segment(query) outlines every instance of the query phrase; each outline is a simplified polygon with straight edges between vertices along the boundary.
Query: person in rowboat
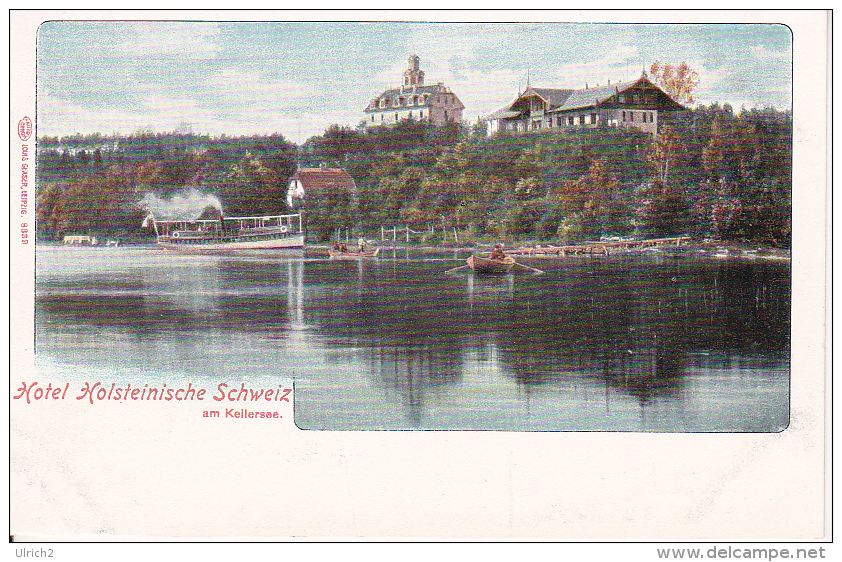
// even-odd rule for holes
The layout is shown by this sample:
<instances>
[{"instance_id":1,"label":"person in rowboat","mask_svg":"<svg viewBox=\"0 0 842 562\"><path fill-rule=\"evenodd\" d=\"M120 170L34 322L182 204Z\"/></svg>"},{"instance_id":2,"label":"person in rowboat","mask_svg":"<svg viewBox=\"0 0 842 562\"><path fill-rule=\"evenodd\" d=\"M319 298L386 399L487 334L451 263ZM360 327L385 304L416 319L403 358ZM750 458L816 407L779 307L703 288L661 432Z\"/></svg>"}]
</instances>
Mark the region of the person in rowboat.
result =
<instances>
[{"instance_id":1,"label":"person in rowboat","mask_svg":"<svg viewBox=\"0 0 842 562\"><path fill-rule=\"evenodd\" d=\"M503 252L503 248L501 244L496 244L490 256L490 260L497 260L501 261L505 259L505 253Z\"/></svg>"}]
</instances>

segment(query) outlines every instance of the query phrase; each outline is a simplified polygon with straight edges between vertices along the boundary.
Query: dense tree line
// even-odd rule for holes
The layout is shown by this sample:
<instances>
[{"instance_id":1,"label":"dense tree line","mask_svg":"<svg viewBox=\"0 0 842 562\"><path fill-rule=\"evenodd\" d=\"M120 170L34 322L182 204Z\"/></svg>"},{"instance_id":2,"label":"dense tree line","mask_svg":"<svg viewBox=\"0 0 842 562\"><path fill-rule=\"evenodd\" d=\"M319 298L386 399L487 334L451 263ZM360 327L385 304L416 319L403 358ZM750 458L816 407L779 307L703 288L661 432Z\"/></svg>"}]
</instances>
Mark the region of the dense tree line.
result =
<instances>
[{"instance_id":1,"label":"dense tree line","mask_svg":"<svg viewBox=\"0 0 842 562\"><path fill-rule=\"evenodd\" d=\"M357 184L351 212L343 212L331 226L378 230L380 225L405 224L419 230L431 225L502 238L572 241L609 235L663 236L681 234L758 242L784 246L790 243L792 123L790 113L773 109L733 111L731 107L715 105L673 115L665 120L657 140L635 130L604 128L486 136L480 127L438 131L410 121L390 129L366 133L336 126L306 143L303 150L312 163L324 162L349 169Z\"/></svg>"},{"instance_id":2,"label":"dense tree line","mask_svg":"<svg viewBox=\"0 0 842 562\"><path fill-rule=\"evenodd\" d=\"M38 155L36 217L38 234L42 237L57 238L69 233L92 232L129 237L148 235L138 228L147 212L139 203L148 192L164 199L193 189L216 197L223 201L225 213L229 215L263 214L274 211L286 212L286 181L296 168L296 148L280 135L212 138L198 135L140 133L126 137L104 137L97 135L39 139Z\"/></svg>"},{"instance_id":3,"label":"dense tree line","mask_svg":"<svg viewBox=\"0 0 842 562\"><path fill-rule=\"evenodd\" d=\"M378 232L381 225L405 224L422 231L430 226L459 230L462 236L572 241L610 235L656 236L681 234L784 245L790 243L792 125L791 114L770 109L742 110L738 115L727 105L696 108L664 120L657 139L638 131L610 128L547 131L486 137L483 125L437 128L411 121L367 132L335 125L297 148L281 136L235 138L143 133L124 138L94 136L39 140L38 231L43 237L83 231L136 232L145 212L136 205L145 192L164 197L192 188L218 196L228 214L257 214L286 209L286 181L298 166L344 167L356 181L356 192L306 197L305 216L319 223L309 230L326 238L338 227Z\"/></svg>"}]
</instances>

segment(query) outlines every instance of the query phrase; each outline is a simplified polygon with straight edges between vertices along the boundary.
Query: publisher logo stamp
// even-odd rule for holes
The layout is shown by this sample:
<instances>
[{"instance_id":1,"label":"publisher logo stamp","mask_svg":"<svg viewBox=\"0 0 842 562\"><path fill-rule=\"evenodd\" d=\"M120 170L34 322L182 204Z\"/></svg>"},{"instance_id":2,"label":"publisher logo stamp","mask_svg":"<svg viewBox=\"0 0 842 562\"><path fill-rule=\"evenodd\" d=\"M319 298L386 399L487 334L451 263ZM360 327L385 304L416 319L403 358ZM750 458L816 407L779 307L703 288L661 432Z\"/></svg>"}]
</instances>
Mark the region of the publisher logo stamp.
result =
<instances>
[{"instance_id":1,"label":"publisher logo stamp","mask_svg":"<svg viewBox=\"0 0 842 562\"><path fill-rule=\"evenodd\" d=\"M21 141L25 142L29 140L32 134L32 123L29 117L26 116L18 122L18 135Z\"/></svg>"}]
</instances>

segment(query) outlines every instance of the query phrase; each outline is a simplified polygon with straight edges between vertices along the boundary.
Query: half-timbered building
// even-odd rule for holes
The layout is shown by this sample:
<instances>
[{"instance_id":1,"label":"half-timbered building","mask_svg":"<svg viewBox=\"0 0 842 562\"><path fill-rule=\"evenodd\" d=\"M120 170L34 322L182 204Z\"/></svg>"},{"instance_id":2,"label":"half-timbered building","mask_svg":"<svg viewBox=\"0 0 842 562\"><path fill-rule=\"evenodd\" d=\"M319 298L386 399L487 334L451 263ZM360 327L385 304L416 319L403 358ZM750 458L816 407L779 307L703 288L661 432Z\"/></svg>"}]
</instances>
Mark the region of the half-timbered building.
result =
<instances>
[{"instance_id":1,"label":"half-timbered building","mask_svg":"<svg viewBox=\"0 0 842 562\"><path fill-rule=\"evenodd\" d=\"M635 128L656 136L659 121L669 112L686 109L648 79L645 73L635 82L623 82L581 89L558 89L527 87L512 103L487 117L489 135L500 131L521 132L548 129L611 127Z\"/></svg>"}]
</instances>

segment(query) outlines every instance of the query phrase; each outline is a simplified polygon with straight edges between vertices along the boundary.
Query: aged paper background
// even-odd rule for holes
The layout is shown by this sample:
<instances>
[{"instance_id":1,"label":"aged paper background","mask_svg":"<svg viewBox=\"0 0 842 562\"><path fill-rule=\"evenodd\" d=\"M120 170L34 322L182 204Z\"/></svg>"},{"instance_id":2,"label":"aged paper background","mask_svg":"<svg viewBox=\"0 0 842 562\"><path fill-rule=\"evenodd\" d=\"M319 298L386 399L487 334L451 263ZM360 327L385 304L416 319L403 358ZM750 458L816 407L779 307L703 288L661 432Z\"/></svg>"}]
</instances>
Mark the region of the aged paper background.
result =
<instances>
[{"instance_id":1,"label":"aged paper background","mask_svg":"<svg viewBox=\"0 0 842 562\"><path fill-rule=\"evenodd\" d=\"M143 403L100 404L88 409L72 401L32 404L10 400L10 532L19 540L55 536L91 539L151 537L262 538L309 537L652 540L819 540L826 536L825 475L825 306L827 23L825 12L587 12L583 13L533 12L449 12L433 14L440 21L480 20L539 21L783 22L791 27L794 39L794 204L791 426L781 434L655 434L480 432L303 432L293 425L291 406L281 410L286 420L279 426L251 422L201 421L201 405L152 408ZM12 12L11 17L10 207L11 273L11 394L33 371L34 244L21 245L18 219L20 154L17 123L24 115L34 117L35 40L38 24L47 19L308 19L309 13ZM428 19L432 14L332 13L335 19Z\"/></svg>"}]
</instances>

